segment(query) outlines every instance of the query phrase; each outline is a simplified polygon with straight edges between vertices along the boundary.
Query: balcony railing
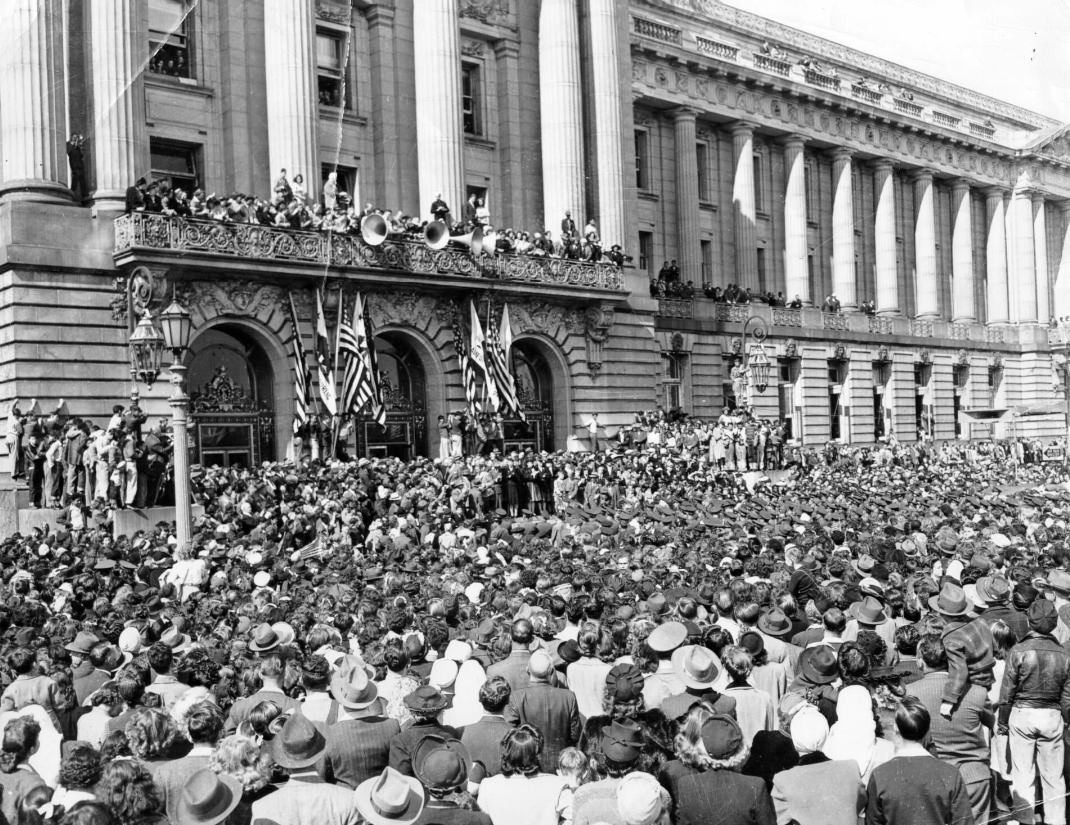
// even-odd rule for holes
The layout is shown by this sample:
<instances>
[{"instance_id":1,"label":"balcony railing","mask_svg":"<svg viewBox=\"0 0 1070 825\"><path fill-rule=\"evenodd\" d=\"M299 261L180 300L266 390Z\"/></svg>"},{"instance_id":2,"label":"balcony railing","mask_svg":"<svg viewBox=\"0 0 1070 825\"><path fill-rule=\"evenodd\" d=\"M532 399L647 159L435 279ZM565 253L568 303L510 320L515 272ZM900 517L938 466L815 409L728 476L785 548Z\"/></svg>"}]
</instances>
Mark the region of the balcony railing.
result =
<instances>
[{"instance_id":1,"label":"balcony railing","mask_svg":"<svg viewBox=\"0 0 1070 825\"><path fill-rule=\"evenodd\" d=\"M662 316L668 317L689 319L694 317L694 307L695 303L693 299L667 298L660 298L659 303L658 314Z\"/></svg>"},{"instance_id":2,"label":"balcony railing","mask_svg":"<svg viewBox=\"0 0 1070 825\"><path fill-rule=\"evenodd\" d=\"M919 337L933 337L934 331L934 326L932 321L926 320L918 320L916 319L911 321L910 328L912 336Z\"/></svg>"},{"instance_id":3,"label":"balcony railing","mask_svg":"<svg viewBox=\"0 0 1070 825\"><path fill-rule=\"evenodd\" d=\"M920 117L923 110L922 106L907 100L896 98L894 101L894 108L899 112L915 117Z\"/></svg>"},{"instance_id":4,"label":"balcony railing","mask_svg":"<svg viewBox=\"0 0 1070 825\"><path fill-rule=\"evenodd\" d=\"M473 256L467 250L450 248L435 250L418 241L390 240L379 246L372 246L356 235L294 230L253 224L239 224L174 217L151 213L133 213L115 219L115 253L136 249L185 253L203 253L240 259L407 272L418 274L435 274L623 292L625 288L624 272L612 263L597 263L511 254Z\"/></svg>"},{"instance_id":5,"label":"balcony railing","mask_svg":"<svg viewBox=\"0 0 1070 825\"><path fill-rule=\"evenodd\" d=\"M822 312L822 325L824 329L833 330L840 330L845 331L849 329L849 324L847 316L838 313Z\"/></svg>"},{"instance_id":6,"label":"balcony railing","mask_svg":"<svg viewBox=\"0 0 1070 825\"><path fill-rule=\"evenodd\" d=\"M716 303L715 306L715 318L720 321L724 321L741 323L746 321L750 313L750 305Z\"/></svg>"},{"instance_id":7,"label":"balcony railing","mask_svg":"<svg viewBox=\"0 0 1070 825\"><path fill-rule=\"evenodd\" d=\"M992 139L995 135L995 127L971 122L969 124L969 130L972 135L987 139Z\"/></svg>"},{"instance_id":8,"label":"balcony railing","mask_svg":"<svg viewBox=\"0 0 1070 825\"><path fill-rule=\"evenodd\" d=\"M732 61L736 61L738 56L739 49L720 42L708 39L700 36L696 36L696 42L699 52Z\"/></svg>"},{"instance_id":9,"label":"balcony railing","mask_svg":"<svg viewBox=\"0 0 1070 825\"><path fill-rule=\"evenodd\" d=\"M804 74L805 80L812 85L831 91L839 91L840 87L840 80L836 77L810 68L806 68Z\"/></svg>"},{"instance_id":10,"label":"balcony railing","mask_svg":"<svg viewBox=\"0 0 1070 825\"><path fill-rule=\"evenodd\" d=\"M762 54L754 54L754 66L758 69L772 73L784 77L788 77L791 69L791 63Z\"/></svg>"},{"instance_id":11,"label":"balcony railing","mask_svg":"<svg viewBox=\"0 0 1070 825\"><path fill-rule=\"evenodd\" d=\"M632 16L633 30L638 34L660 41L676 45L681 45L681 33L680 29L659 23L644 18Z\"/></svg>"},{"instance_id":12,"label":"balcony railing","mask_svg":"<svg viewBox=\"0 0 1070 825\"><path fill-rule=\"evenodd\" d=\"M932 113L934 122L939 125L951 128L958 128L961 122L961 118L953 116L943 112L934 110Z\"/></svg>"},{"instance_id":13,"label":"balcony railing","mask_svg":"<svg viewBox=\"0 0 1070 825\"><path fill-rule=\"evenodd\" d=\"M989 326L985 328L985 338L988 343L1004 343L1006 336L1004 327L1000 326Z\"/></svg>"},{"instance_id":14,"label":"balcony railing","mask_svg":"<svg viewBox=\"0 0 1070 825\"><path fill-rule=\"evenodd\" d=\"M972 326L967 323L951 323L948 328L948 336L953 339L967 341L971 340L972 334Z\"/></svg>"},{"instance_id":15,"label":"balcony railing","mask_svg":"<svg viewBox=\"0 0 1070 825\"><path fill-rule=\"evenodd\" d=\"M773 308L772 313L772 320L773 324L778 326L799 327L803 327L803 317L800 309L780 308Z\"/></svg>"},{"instance_id":16,"label":"balcony railing","mask_svg":"<svg viewBox=\"0 0 1070 825\"><path fill-rule=\"evenodd\" d=\"M883 334L891 334L894 330L894 323L890 317L870 315L867 316L868 330L870 333Z\"/></svg>"},{"instance_id":17,"label":"balcony railing","mask_svg":"<svg viewBox=\"0 0 1070 825\"><path fill-rule=\"evenodd\" d=\"M855 97L865 101L871 104L878 105L881 101L882 97L881 93L867 87L854 84L851 85L851 94Z\"/></svg>"}]
</instances>

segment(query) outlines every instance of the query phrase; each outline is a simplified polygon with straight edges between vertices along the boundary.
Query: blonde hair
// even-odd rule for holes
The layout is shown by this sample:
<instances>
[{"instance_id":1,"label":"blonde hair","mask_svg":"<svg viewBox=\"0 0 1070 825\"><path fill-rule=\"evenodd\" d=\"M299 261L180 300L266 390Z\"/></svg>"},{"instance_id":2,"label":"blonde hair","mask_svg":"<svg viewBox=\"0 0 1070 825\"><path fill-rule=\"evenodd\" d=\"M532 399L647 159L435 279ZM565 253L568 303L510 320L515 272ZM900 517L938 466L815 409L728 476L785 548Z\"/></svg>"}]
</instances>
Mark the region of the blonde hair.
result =
<instances>
[{"instance_id":1,"label":"blonde hair","mask_svg":"<svg viewBox=\"0 0 1070 825\"><path fill-rule=\"evenodd\" d=\"M269 756L261 751L261 747L256 740L241 734L233 734L219 741L210 758L209 767L218 774L226 774L241 783L246 793L253 793L263 788L269 783L272 773L272 762Z\"/></svg>"}]
</instances>

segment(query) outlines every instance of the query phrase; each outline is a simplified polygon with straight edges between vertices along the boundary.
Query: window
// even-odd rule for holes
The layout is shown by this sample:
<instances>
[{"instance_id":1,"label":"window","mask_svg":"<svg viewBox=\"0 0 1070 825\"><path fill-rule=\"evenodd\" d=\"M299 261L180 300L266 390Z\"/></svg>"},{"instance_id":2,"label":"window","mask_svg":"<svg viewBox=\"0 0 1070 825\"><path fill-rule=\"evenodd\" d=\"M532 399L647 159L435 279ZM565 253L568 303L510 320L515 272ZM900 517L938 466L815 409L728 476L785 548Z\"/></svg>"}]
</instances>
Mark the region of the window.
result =
<instances>
[{"instance_id":1,"label":"window","mask_svg":"<svg viewBox=\"0 0 1070 825\"><path fill-rule=\"evenodd\" d=\"M712 271L713 267L713 254L712 241L708 240L700 241L702 268L702 279L703 283L712 283L713 277Z\"/></svg>"},{"instance_id":2,"label":"window","mask_svg":"<svg viewBox=\"0 0 1070 825\"><path fill-rule=\"evenodd\" d=\"M759 291L764 293L767 288L767 271L766 250L762 247L758 247L756 251L758 283L758 287Z\"/></svg>"},{"instance_id":3,"label":"window","mask_svg":"<svg viewBox=\"0 0 1070 825\"><path fill-rule=\"evenodd\" d=\"M805 200L806 218L809 223L816 223L817 215L817 210L814 198L814 193L812 175L812 164L807 162L804 166L804 178Z\"/></svg>"},{"instance_id":4,"label":"window","mask_svg":"<svg viewBox=\"0 0 1070 825\"><path fill-rule=\"evenodd\" d=\"M847 362L839 359L828 359L827 364L827 377L830 385L839 385L843 384L846 378Z\"/></svg>"},{"instance_id":5,"label":"window","mask_svg":"<svg viewBox=\"0 0 1070 825\"><path fill-rule=\"evenodd\" d=\"M635 149L636 184L638 189L643 190L649 190L649 155L648 132L645 130L638 129L634 131Z\"/></svg>"},{"instance_id":6,"label":"window","mask_svg":"<svg viewBox=\"0 0 1070 825\"><path fill-rule=\"evenodd\" d=\"M700 142L696 144L696 149L698 189L699 200L707 202L711 200L709 180L708 158L709 160L708 144L704 142Z\"/></svg>"},{"instance_id":7,"label":"window","mask_svg":"<svg viewBox=\"0 0 1070 825\"><path fill-rule=\"evenodd\" d=\"M754 186L755 208L757 212L765 212L763 161L762 154L756 153L753 156L753 170Z\"/></svg>"},{"instance_id":8,"label":"window","mask_svg":"<svg viewBox=\"0 0 1070 825\"><path fill-rule=\"evenodd\" d=\"M807 261L808 288L811 299L817 294L817 289L815 267L815 257L812 251L808 253ZM795 296L791 296L792 301Z\"/></svg>"},{"instance_id":9,"label":"window","mask_svg":"<svg viewBox=\"0 0 1070 825\"><path fill-rule=\"evenodd\" d=\"M876 387L873 387L873 411L874 429L873 434L874 440L878 440L882 438L886 435L885 419L885 408L883 402L883 392Z\"/></svg>"},{"instance_id":10,"label":"window","mask_svg":"<svg viewBox=\"0 0 1070 825\"><path fill-rule=\"evenodd\" d=\"M462 101L463 123L464 132L469 135L480 136L484 135L482 111L482 73L481 68L477 63L463 62L462 67Z\"/></svg>"},{"instance_id":11,"label":"window","mask_svg":"<svg viewBox=\"0 0 1070 825\"><path fill-rule=\"evenodd\" d=\"M652 278L654 274L653 269L653 233L646 231L639 231L639 259L638 268L646 272Z\"/></svg>"},{"instance_id":12,"label":"window","mask_svg":"<svg viewBox=\"0 0 1070 825\"><path fill-rule=\"evenodd\" d=\"M151 176L153 180L165 180L170 182L172 189L184 189L189 195L200 185L198 167L199 146L151 138L150 143L150 156Z\"/></svg>"},{"instance_id":13,"label":"window","mask_svg":"<svg viewBox=\"0 0 1070 825\"><path fill-rule=\"evenodd\" d=\"M680 353L662 353L666 360L666 377L664 383L664 401L666 409L671 410L682 408L682 383L685 371L684 359L687 355Z\"/></svg>"},{"instance_id":14,"label":"window","mask_svg":"<svg viewBox=\"0 0 1070 825\"><path fill-rule=\"evenodd\" d=\"M148 0L149 49L149 69L151 73L181 78L192 78L191 29L191 16L184 0Z\"/></svg>"},{"instance_id":15,"label":"window","mask_svg":"<svg viewBox=\"0 0 1070 825\"><path fill-rule=\"evenodd\" d=\"M330 31L318 30L316 34L317 83L318 101L322 105L351 109L351 103L345 75L348 38L343 34Z\"/></svg>"},{"instance_id":16,"label":"window","mask_svg":"<svg viewBox=\"0 0 1070 825\"><path fill-rule=\"evenodd\" d=\"M830 440L840 440L842 432L842 419L843 409L841 403L840 393L835 389L830 387L828 392L829 414L830 425L829 432L829 436Z\"/></svg>"}]
</instances>

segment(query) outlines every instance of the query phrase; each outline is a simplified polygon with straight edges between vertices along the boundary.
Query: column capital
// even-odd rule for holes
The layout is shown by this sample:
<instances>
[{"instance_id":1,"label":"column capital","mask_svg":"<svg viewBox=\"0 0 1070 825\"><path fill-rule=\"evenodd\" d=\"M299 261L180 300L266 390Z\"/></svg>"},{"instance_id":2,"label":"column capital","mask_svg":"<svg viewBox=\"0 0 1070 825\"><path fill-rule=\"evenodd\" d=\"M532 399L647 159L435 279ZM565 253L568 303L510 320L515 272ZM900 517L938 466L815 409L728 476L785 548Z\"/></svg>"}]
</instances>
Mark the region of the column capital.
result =
<instances>
[{"instance_id":1,"label":"column capital","mask_svg":"<svg viewBox=\"0 0 1070 825\"><path fill-rule=\"evenodd\" d=\"M699 113L697 109L687 106L679 106L669 110L669 111L674 121L689 120L695 121Z\"/></svg>"},{"instance_id":2,"label":"column capital","mask_svg":"<svg viewBox=\"0 0 1070 825\"><path fill-rule=\"evenodd\" d=\"M893 172L897 165L892 159L881 157L880 158L876 158L869 162L871 167L875 171L881 171L891 173Z\"/></svg>"},{"instance_id":3,"label":"column capital","mask_svg":"<svg viewBox=\"0 0 1070 825\"><path fill-rule=\"evenodd\" d=\"M1034 205L1042 205L1042 206L1046 204L1046 197L1044 192L1040 190L1034 190L1032 193L1032 198Z\"/></svg>"},{"instance_id":4,"label":"column capital","mask_svg":"<svg viewBox=\"0 0 1070 825\"><path fill-rule=\"evenodd\" d=\"M378 26L385 26L392 27L395 19L395 10L393 7L377 3L368 5L364 10L364 14L369 26L373 27Z\"/></svg>"},{"instance_id":5,"label":"column capital","mask_svg":"<svg viewBox=\"0 0 1070 825\"><path fill-rule=\"evenodd\" d=\"M738 135L744 135L748 137L752 136L754 132L758 127L756 123L742 120L733 122L728 129L734 138Z\"/></svg>"},{"instance_id":6,"label":"column capital","mask_svg":"<svg viewBox=\"0 0 1070 825\"><path fill-rule=\"evenodd\" d=\"M1060 214L1065 217L1070 215L1070 200L1061 200L1052 202L1052 205L1059 210Z\"/></svg>"},{"instance_id":7,"label":"column capital","mask_svg":"<svg viewBox=\"0 0 1070 825\"><path fill-rule=\"evenodd\" d=\"M810 138L804 135L797 133L791 133L778 139L778 141L783 147L787 148L792 147L803 148Z\"/></svg>"},{"instance_id":8,"label":"column capital","mask_svg":"<svg viewBox=\"0 0 1070 825\"><path fill-rule=\"evenodd\" d=\"M848 147L838 146L828 150L828 155L835 161L844 161L842 160L850 161L854 156L856 152Z\"/></svg>"},{"instance_id":9,"label":"column capital","mask_svg":"<svg viewBox=\"0 0 1070 825\"><path fill-rule=\"evenodd\" d=\"M1013 198L1019 198L1032 200L1036 195L1041 194L1039 191L1031 187L1027 188L1023 187L1024 188L1015 188L1011 193Z\"/></svg>"},{"instance_id":10,"label":"column capital","mask_svg":"<svg viewBox=\"0 0 1070 825\"><path fill-rule=\"evenodd\" d=\"M931 183L933 179L933 170L926 168L919 168L909 172L909 178L915 182L926 182Z\"/></svg>"},{"instance_id":11,"label":"column capital","mask_svg":"<svg viewBox=\"0 0 1070 825\"><path fill-rule=\"evenodd\" d=\"M501 59L513 57L518 57L520 48L519 42L511 38L501 38L494 41L492 45L496 59Z\"/></svg>"},{"instance_id":12,"label":"column capital","mask_svg":"<svg viewBox=\"0 0 1070 825\"><path fill-rule=\"evenodd\" d=\"M986 201L990 202L997 199L1001 200L1007 196L1007 190L998 186L987 186L982 188L982 193L986 196Z\"/></svg>"},{"instance_id":13,"label":"column capital","mask_svg":"<svg viewBox=\"0 0 1070 825\"><path fill-rule=\"evenodd\" d=\"M967 179L959 177L952 180L951 187L952 192L957 194L962 193L968 193L972 187L971 186L971 182Z\"/></svg>"}]
</instances>

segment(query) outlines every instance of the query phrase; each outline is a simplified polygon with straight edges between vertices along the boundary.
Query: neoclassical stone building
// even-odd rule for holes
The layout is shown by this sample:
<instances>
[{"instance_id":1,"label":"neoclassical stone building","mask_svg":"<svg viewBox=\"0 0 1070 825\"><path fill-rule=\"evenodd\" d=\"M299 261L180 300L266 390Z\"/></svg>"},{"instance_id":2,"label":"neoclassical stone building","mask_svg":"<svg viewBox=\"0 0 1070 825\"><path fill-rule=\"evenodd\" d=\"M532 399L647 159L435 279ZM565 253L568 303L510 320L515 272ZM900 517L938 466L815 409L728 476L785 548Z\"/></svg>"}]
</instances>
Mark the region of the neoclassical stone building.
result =
<instances>
[{"instance_id":1,"label":"neoclassical stone building","mask_svg":"<svg viewBox=\"0 0 1070 825\"><path fill-rule=\"evenodd\" d=\"M611 431L657 403L709 417L731 399L743 325L754 314L767 323L772 375L767 391L747 395L761 414L787 418L803 443L870 442L889 431L908 441L927 428L938 438L987 437L994 428L959 415L964 409L1039 411L1065 399L1052 350L1063 346L1051 323L1066 301L1070 140L1058 122L709 0L233 0L225 4L164 0L9 0L17 37L0 53L0 249L0 407L35 398L46 412L63 398L71 412L101 422L131 394L127 340L138 312L156 311L175 294L192 309L196 326L187 360L192 406L191 459L206 462L254 462L284 455L294 405L288 294L294 294L303 348L312 350L312 289L325 284L332 319L338 292L367 294L390 386L387 433L358 426L352 446L357 452L434 453L436 416L464 404L453 331L457 310L474 299L482 313L509 305L518 339L514 360L531 425L511 428L511 441L558 449L597 411ZM355 201L425 215L440 192L457 213L470 194L485 199L495 226L558 232L564 212L596 221L606 244L621 243L634 260L627 266L484 256L393 239L378 248L348 236L122 213L125 188L142 176L208 192L269 195L280 170L302 175L313 199L330 171ZM678 260L684 279L800 297L800 310L652 299L647 282L669 258ZM1005 418L999 433L1061 434L1066 418L1054 414ZM166 380L137 388L151 417L168 415ZM821 312L829 294L839 297L842 313Z\"/></svg>"}]
</instances>

